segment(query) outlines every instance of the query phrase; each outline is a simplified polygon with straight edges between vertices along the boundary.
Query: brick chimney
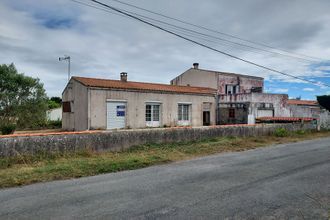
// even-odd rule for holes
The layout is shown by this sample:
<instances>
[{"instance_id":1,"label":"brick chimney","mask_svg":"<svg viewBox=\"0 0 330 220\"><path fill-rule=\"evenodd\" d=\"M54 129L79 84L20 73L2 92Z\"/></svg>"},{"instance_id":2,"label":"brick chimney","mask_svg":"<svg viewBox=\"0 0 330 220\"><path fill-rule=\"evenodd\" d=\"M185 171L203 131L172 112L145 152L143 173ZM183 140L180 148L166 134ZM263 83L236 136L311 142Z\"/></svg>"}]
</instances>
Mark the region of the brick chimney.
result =
<instances>
[{"instance_id":1,"label":"brick chimney","mask_svg":"<svg viewBox=\"0 0 330 220\"><path fill-rule=\"evenodd\" d=\"M120 80L123 82L127 82L127 73L125 72L121 72L120 75Z\"/></svg>"},{"instance_id":2,"label":"brick chimney","mask_svg":"<svg viewBox=\"0 0 330 220\"><path fill-rule=\"evenodd\" d=\"M198 69L199 67L199 63L193 63L193 67L194 69Z\"/></svg>"}]
</instances>

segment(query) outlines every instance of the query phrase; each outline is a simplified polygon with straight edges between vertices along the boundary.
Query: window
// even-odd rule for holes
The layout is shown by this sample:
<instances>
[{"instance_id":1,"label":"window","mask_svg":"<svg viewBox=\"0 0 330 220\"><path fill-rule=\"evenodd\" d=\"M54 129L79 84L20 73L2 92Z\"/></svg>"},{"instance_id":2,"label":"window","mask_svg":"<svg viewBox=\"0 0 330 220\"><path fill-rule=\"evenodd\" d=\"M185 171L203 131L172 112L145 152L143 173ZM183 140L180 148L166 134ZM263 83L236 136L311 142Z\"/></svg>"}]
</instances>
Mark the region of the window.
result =
<instances>
[{"instance_id":1,"label":"window","mask_svg":"<svg viewBox=\"0 0 330 220\"><path fill-rule=\"evenodd\" d=\"M272 109L273 108L273 104L271 103L258 103L258 108L261 109Z\"/></svg>"},{"instance_id":2,"label":"window","mask_svg":"<svg viewBox=\"0 0 330 220\"><path fill-rule=\"evenodd\" d=\"M235 118L235 109L231 108L230 110L229 108L229 118Z\"/></svg>"},{"instance_id":3,"label":"window","mask_svg":"<svg viewBox=\"0 0 330 220\"><path fill-rule=\"evenodd\" d=\"M71 102L69 101L64 101L66 102L62 102L63 110L63 112L68 112L66 113L71 112L72 112L71 106Z\"/></svg>"},{"instance_id":4,"label":"window","mask_svg":"<svg viewBox=\"0 0 330 220\"><path fill-rule=\"evenodd\" d=\"M262 89L263 91L262 87L252 87L251 90L252 93L262 93Z\"/></svg>"},{"instance_id":5,"label":"window","mask_svg":"<svg viewBox=\"0 0 330 220\"><path fill-rule=\"evenodd\" d=\"M146 120L147 122L154 121L159 121L160 107L160 105L158 104L147 104L146 107Z\"/></svg>"},{"instance_id":6,"label":"window","mask_svg":"<svg viewBox=\"0 0 330 220\"><path fill-rule=\"evenodd\" d=\"M189 111L190 104L178 104L178 120L181 121L189 121L190 116L189 118L190 111L189 113L190 109Z\"/></svg>"},{"instance_id":7,"label":"window","mask_svg":"<svg viewBox=\"0 0 330 220\"><path fill-rule=\"evenodd\" d=\"M226 85L226 94L235 94L239 93L239 85Z\"/></svg>"}]
</instances>

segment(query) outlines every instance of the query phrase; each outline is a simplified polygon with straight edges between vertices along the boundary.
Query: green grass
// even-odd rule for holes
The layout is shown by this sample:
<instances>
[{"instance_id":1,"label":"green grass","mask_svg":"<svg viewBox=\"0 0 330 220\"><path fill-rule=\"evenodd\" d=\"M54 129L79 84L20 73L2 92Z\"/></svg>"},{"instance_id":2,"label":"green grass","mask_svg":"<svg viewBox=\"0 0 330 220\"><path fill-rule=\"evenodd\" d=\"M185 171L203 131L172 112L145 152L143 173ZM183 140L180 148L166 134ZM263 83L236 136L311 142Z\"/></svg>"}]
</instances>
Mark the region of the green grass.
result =
<instances>
[{"instance_id":1,"label":"green grass","mask_svg":"<svg viewBox=\"0 0 330 220\"><path fill-rule=\"evenodd\" d=\"M24 155L8 158L0 158L0 188L24 185L32 183L89 176L106 173L137 169L153 165L188 159L217 153L228 152L242 151L275 144L298 141L308 139L330 136L330 132L307 132L299 131L297 132L289 132L287 136L283 137L272 136L258 137L247 137L243 138L233 137L224 137L208 139L199 141L183 142L168 144L149 144L137 146L122 152L104 152L100 153L87 151L74 153L60 153L48 154L41 152L34 156Z\"/></svg>"}]
</instances>

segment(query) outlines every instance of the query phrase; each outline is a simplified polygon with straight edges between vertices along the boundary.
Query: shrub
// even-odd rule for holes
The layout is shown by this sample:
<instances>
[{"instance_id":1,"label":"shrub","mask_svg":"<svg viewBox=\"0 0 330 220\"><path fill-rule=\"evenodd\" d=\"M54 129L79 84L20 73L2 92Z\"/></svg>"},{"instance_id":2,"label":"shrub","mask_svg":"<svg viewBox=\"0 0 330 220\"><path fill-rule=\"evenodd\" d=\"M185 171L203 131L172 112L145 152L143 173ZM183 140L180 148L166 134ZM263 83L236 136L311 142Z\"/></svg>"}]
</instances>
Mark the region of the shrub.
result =
<instances>
[{"instance_id":1,"label":"shrub","mask_svg":"<svg viewBox=\"0 0 330 220\"><path fill-rule=\"evenodd\" d=\"M274 135L277 137L286 137L290 134L289 133L285 128L279 128L275 130Z\"/></svg>"},{"instance_id":2,"label":"shrub","mask_svg":"<svg viewBox=\"0 0 330 220\"><path fill-rule=\"evenodd\" d=\"M306 134L307 133L303 130L299 130L295 132L297 133L295 134L302 135Z\"/></svg>"},{"instance_id":3,"label":"shrub","mask_svg":"<svg viewBox=\"0 0 330 220\"><path fill-rule=\"evenodd\" d=\"M16 128L16 125L14 124L9 124L1 126L1 131L2 135L4 135L13 134Z\"/></svg>"},{"instance_id":4,"label":"shrub","mask_svg":"<svg viewBox=\"0 0 330 220\"><path fill-rule=\"evenodd\" d=\"M62 126L62 120L57 120L53 121L48 121L48 126L46 127L51 128L61 128Z\"/></svg>"}]
</instances>

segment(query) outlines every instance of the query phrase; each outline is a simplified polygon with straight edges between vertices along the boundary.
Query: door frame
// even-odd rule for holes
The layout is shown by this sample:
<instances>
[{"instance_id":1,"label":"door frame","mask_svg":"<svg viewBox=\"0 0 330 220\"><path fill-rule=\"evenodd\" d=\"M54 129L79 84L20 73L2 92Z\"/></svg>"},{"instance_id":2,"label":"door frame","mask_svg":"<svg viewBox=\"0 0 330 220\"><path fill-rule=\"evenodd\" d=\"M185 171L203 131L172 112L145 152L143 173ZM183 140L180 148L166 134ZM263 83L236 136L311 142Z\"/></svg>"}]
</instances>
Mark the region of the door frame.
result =
<instances>
[{"instance_id":1,"label":"door frame","mask_svg":"<svg viewBox=\"0 0 330 220\"><path fill-rule=\"evenodd\" d=\"M121 102L125 103L125 124L124 128L128 127L127 126L127 117L128 104L127 100L123 100L117 99L119 100L113 99L106 99L106 105L105 118L106 130L113 130L110 128L108 128L108 103L111 102Z\"/></svg>"}]
</instances>

